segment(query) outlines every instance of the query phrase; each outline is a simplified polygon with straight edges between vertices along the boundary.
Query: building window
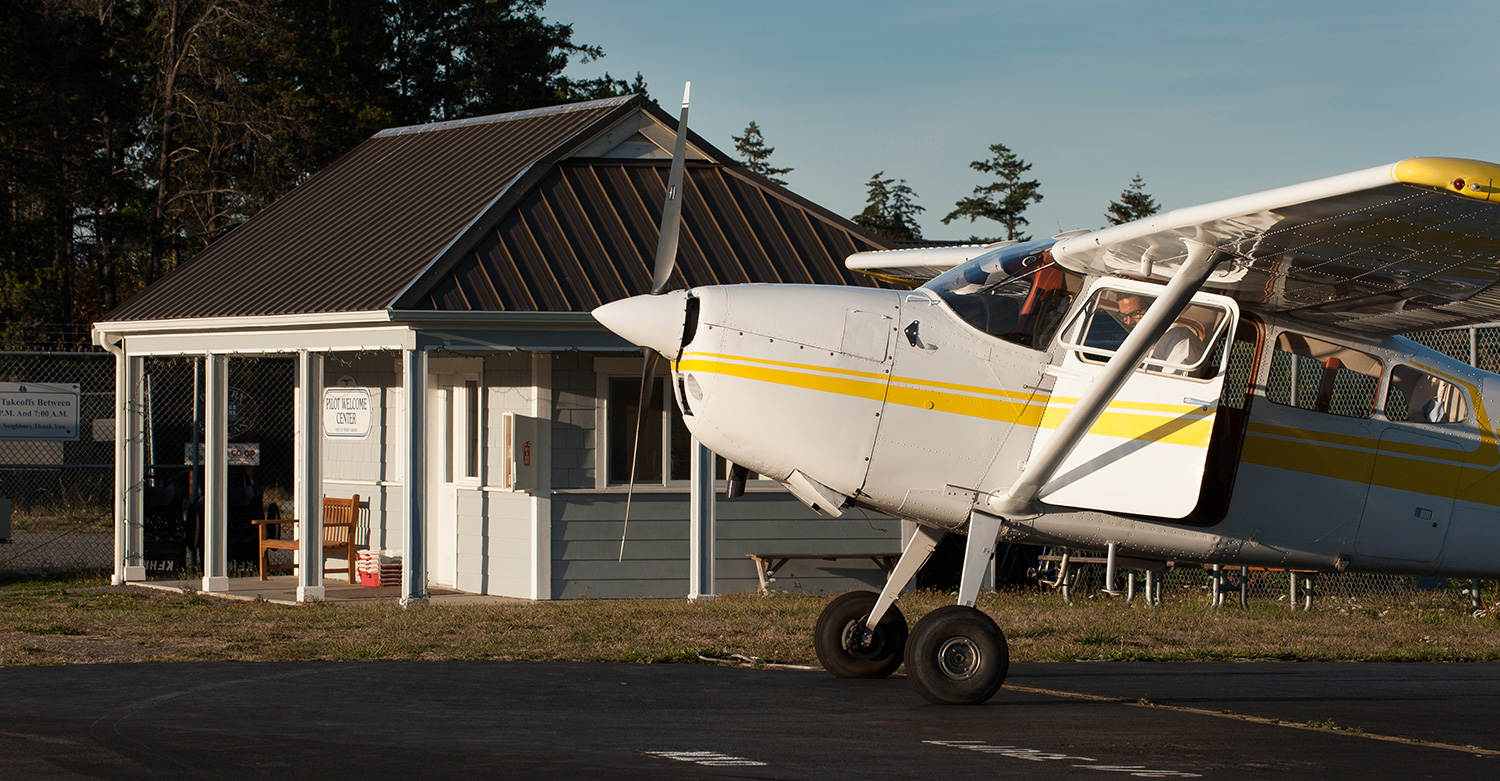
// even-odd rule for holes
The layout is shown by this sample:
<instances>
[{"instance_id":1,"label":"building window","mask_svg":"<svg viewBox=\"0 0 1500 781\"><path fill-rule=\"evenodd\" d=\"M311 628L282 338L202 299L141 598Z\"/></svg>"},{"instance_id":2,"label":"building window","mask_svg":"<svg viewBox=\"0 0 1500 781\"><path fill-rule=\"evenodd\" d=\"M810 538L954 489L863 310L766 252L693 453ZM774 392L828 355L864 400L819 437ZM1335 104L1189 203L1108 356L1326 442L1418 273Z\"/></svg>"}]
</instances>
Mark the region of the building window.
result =
<instances>
[{"instance_id":1,"label":"building window","mask_svg":"<svg viewBox=\"0 0 1500 781\"><path fill-rule=\"evenodd\" d=\"M1380 360L1372 355L1301 334L1282 332L1277 338L1271 360L1266 390L1266 398L1275 403L1346 417L1366 418L1371 415L1383 366Z\"/></svg>"},{"instance_id":2,"label":"building window","mask_svg":"<svg viewBox=\"0 0 1500 781\"><path fill-rule=\"evenodd\" d=\"M635 462L634 483L661 483L663 478L662 417L664 405L663 383L658 378L654 384L645 416L640 416L641 385L638 379L615 377L609 379L606 403L608 452L606 481L611 484L631 482L631 463ZM635 445L637 438L637 426L639 426L639 444Z\"/></svg>"},{"instance_id":3,"label":"building window","mask_svg":"<svg viewBox=\"0 0 1500 781\"><path fill-rule=\"evenodd\" d=\"M605 404L606 451L605 458L606 484L619 485L630 482L632 457L635 461L634 484L639 485L659 485L689 481L691 477L692 438L676 404L667 394L667 377L655 377L645 418L639 416L641 386L638 377L616 376L607 378ZM724 480L727 472L724 458L715 457L715 479ZM637 424L640 428L639 447L635 448Z\"/></svg>"},{"instance_id":4,"label":"building window","mask_svg":"<svg viewBox=\"0 0 1500 781\"><path fill-rule=\"evenodd\" d=\"M479 385L478 380L466 380L464 388L466 453L465 466L465 477L478 478L480 473L481 433L481 415Z\"/></svg>"}]
</instances>

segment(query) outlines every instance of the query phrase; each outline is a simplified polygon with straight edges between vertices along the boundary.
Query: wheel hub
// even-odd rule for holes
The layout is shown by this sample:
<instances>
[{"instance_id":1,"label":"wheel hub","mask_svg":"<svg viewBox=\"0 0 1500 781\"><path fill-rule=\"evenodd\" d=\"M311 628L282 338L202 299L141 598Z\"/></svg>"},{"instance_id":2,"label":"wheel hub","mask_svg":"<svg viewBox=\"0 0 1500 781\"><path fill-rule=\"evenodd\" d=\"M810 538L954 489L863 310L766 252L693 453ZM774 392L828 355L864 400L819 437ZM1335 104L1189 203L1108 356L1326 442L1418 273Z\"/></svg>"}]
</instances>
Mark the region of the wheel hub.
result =
<instances>
[{"instance_id":1,"label":"wheel hub","mask_svg":"<svg viewBox=\"0 0 1500 781\"><path fill-rule=\"evenodd\" d=\"M878 630L870 630L866 625L867 616L850 622L846 625L842 636L843 646L852 656L862 659L874 659L879 657L884 648L884 634Z\"/></svg>"},{"instance_id":2,"label":"wheel hub","mask_svg":"<svg viewBox=\"0 0 1500 781\"><path fill-rule=\"evenodd\" d=\"M982 654L978 646L967 637L953 637L945 641L940 647L937 655L938 669L947 677L954 680L965 680L973 676L982 665Z\"/></svg>"}]
</instances>

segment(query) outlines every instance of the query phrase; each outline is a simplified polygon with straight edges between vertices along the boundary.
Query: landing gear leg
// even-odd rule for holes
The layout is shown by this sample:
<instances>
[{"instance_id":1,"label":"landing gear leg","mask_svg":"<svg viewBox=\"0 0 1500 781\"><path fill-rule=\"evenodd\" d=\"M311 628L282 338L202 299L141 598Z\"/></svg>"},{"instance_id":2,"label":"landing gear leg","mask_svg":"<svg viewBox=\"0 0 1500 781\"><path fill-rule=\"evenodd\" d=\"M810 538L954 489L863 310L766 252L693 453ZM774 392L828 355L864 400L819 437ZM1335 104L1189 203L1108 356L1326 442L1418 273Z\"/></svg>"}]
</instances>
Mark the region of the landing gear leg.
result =
<instances>
[{"instance_id":1,"label":"landing gear leg","mask_svg":"<svg viewBox=\"0 0 1500 781\"><path fill-rule=\"evenodd\" d=\"M836 676L851 678L877 678L889 676L902 664L908 632L906 620L894 603L895 598L905 587L946 532L919 526L880 595L870 592L853 592L834 599L820 615L814 630L815 649L820 663Z\"/></svg>"}]
</instances>

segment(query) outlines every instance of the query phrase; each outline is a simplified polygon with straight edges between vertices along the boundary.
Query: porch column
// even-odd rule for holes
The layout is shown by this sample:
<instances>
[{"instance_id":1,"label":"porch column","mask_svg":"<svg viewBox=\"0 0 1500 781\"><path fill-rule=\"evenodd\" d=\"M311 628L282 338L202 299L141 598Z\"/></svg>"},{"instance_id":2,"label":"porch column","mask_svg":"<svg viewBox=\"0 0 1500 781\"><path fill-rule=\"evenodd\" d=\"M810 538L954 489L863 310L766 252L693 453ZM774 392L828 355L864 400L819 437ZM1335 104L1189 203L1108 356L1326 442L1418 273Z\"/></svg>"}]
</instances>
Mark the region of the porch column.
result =
<instances>
[{"instance_id":1,"label":"porch column","mask_svg":"<svg viewBox=\"0 0 1500 781\"><path fill-rule=\"evenodd\" d=\"M403 378L405 449L405 537L402 558L402 605L424 604L428 601L424 538L425 492L426 471L424 462L426 429L424 424L428 362L426 352L415 346L403 350Z\"/></svg>"},{"instance_id":2,"label":"porch column","mask_svg":"<svg viewBox=\"0 0 1500 781\"><path fill-rule=\"evenodd\" d=\"M146 580L143 558L144 420L142 413L142 392L143 358L129 355L122 340L116 352L115 411L115 490L114 494L115 538L114 570L112 581L115 585Z\"/></svg>"},{"instance_id":3,"label":"porch column","mask_svg":"<svg viewBox=\"0 0 1500 781\"><path fill-rule=\"evenodd\" d=\"M204 549L202 590L206 592L228 592L227 559L227 385L227 360L224 355L209 353L205 362L204 513Z\"/></svg>"},{"instance_id":4,"label":"porch column","mask_svg":"<svg viewBox=\"0 0 1500 781\"><path fill-rule=\"evenodd\" d=\"M551 546L552 492L551 488L552 450L551 438L553 413L552 368L554 357L552 352L533 352L530 357L534 392L530 413L535 422L535 449L536 479L535 490L531 500L532 519L531 571L532 575L531 598L537 600L548 600L552 599L551 578L552 551Z\"/></svg>"},{"instance_id":5,"label":"porch column","mask_svg":"<svg viewBox=\"0 0 1500 781\"><path fill-rule=\"evenodd\" d=\"M713 599L715 580L715 527L714 454L694 437L692 441L690 520L690 599Z\"/></svg>"},{"instance_id":6,"label":"porch column","mask_svg":"<svg viewBox=\"0 0 1500 781\"><path fill-rule=\"evenodd\" d=\"M322 354L303 349L298 351L298 382L296 394L295 457L295 516L298 520L299 537L297 601L301 602L322 600L324 596L321 521L322 490L321 481L321 395L323 380L323 359Z\"/></svg>"}]
</instances>

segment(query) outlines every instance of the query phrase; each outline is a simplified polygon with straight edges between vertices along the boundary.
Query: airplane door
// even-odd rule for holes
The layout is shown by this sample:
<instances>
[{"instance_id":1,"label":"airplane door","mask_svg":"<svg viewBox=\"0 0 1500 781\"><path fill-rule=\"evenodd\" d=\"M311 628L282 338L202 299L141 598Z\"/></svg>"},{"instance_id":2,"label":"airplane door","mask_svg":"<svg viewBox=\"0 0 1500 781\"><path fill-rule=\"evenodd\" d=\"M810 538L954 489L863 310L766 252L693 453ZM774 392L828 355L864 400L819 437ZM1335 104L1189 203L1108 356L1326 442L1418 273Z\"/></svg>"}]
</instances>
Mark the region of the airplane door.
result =
<instances>
[{"instance_id":1,"label":"airplane door","mask_svg":"<svg viewBox=\"0 0 1500 781\"><path fill-rule=\"evenodd\" d=\"M1355 545L1358 554L1422 562L1434 562L1441 552L1456 497L1462 464L1472 443L1463 442L1473 429L1466 425L1469 407L1458 385L1403 363L1392 368L1384 411L1389 427L1382 433Z\"/></svg>"},{"instance_id":2,"label":"airplane door","mask_svg":"<svg viewBox=\"0 0 1500 781\"><path fill-rule=\"evenodd\" d=\"M1238 308L1231 298L1200 292L1163 337L1041 492L1040 499L1049 504L1168 518L1185 518L1197 504L1229 356L1229 331L1238 320ZM1103 279L1094 286L1084 307L1080 308L1065 327L1060 338L1062 361L1047 371L1056 378L1051 397L1037 400L1045 407L1032 449L1033 456L1054 434L1058 426L1101 373L1105 364L1162 287L1123 279Z\"/></svg>"},{"instance_id":3,"label":"airplane door","mask_svg":"<svg viewBox=\"0 0 1500 781\"><path fill-rule=\"evenodd\" d=\"M1409 484L1415 462L1405 454L1417 449L1425 452L1452 451L1456 462L1464 455L1456 443L1421 433L1392 427L1382 434L1355 547L1358 554L1423 562L1434 561L1440 553L1453 507L1459 473L1459 469L1433 470L1433 477L1441 478L1424 484L1421 492L1395 487ZM1416 462L1425 467L1431 462Z\"/></svg>"}]
</instances>

